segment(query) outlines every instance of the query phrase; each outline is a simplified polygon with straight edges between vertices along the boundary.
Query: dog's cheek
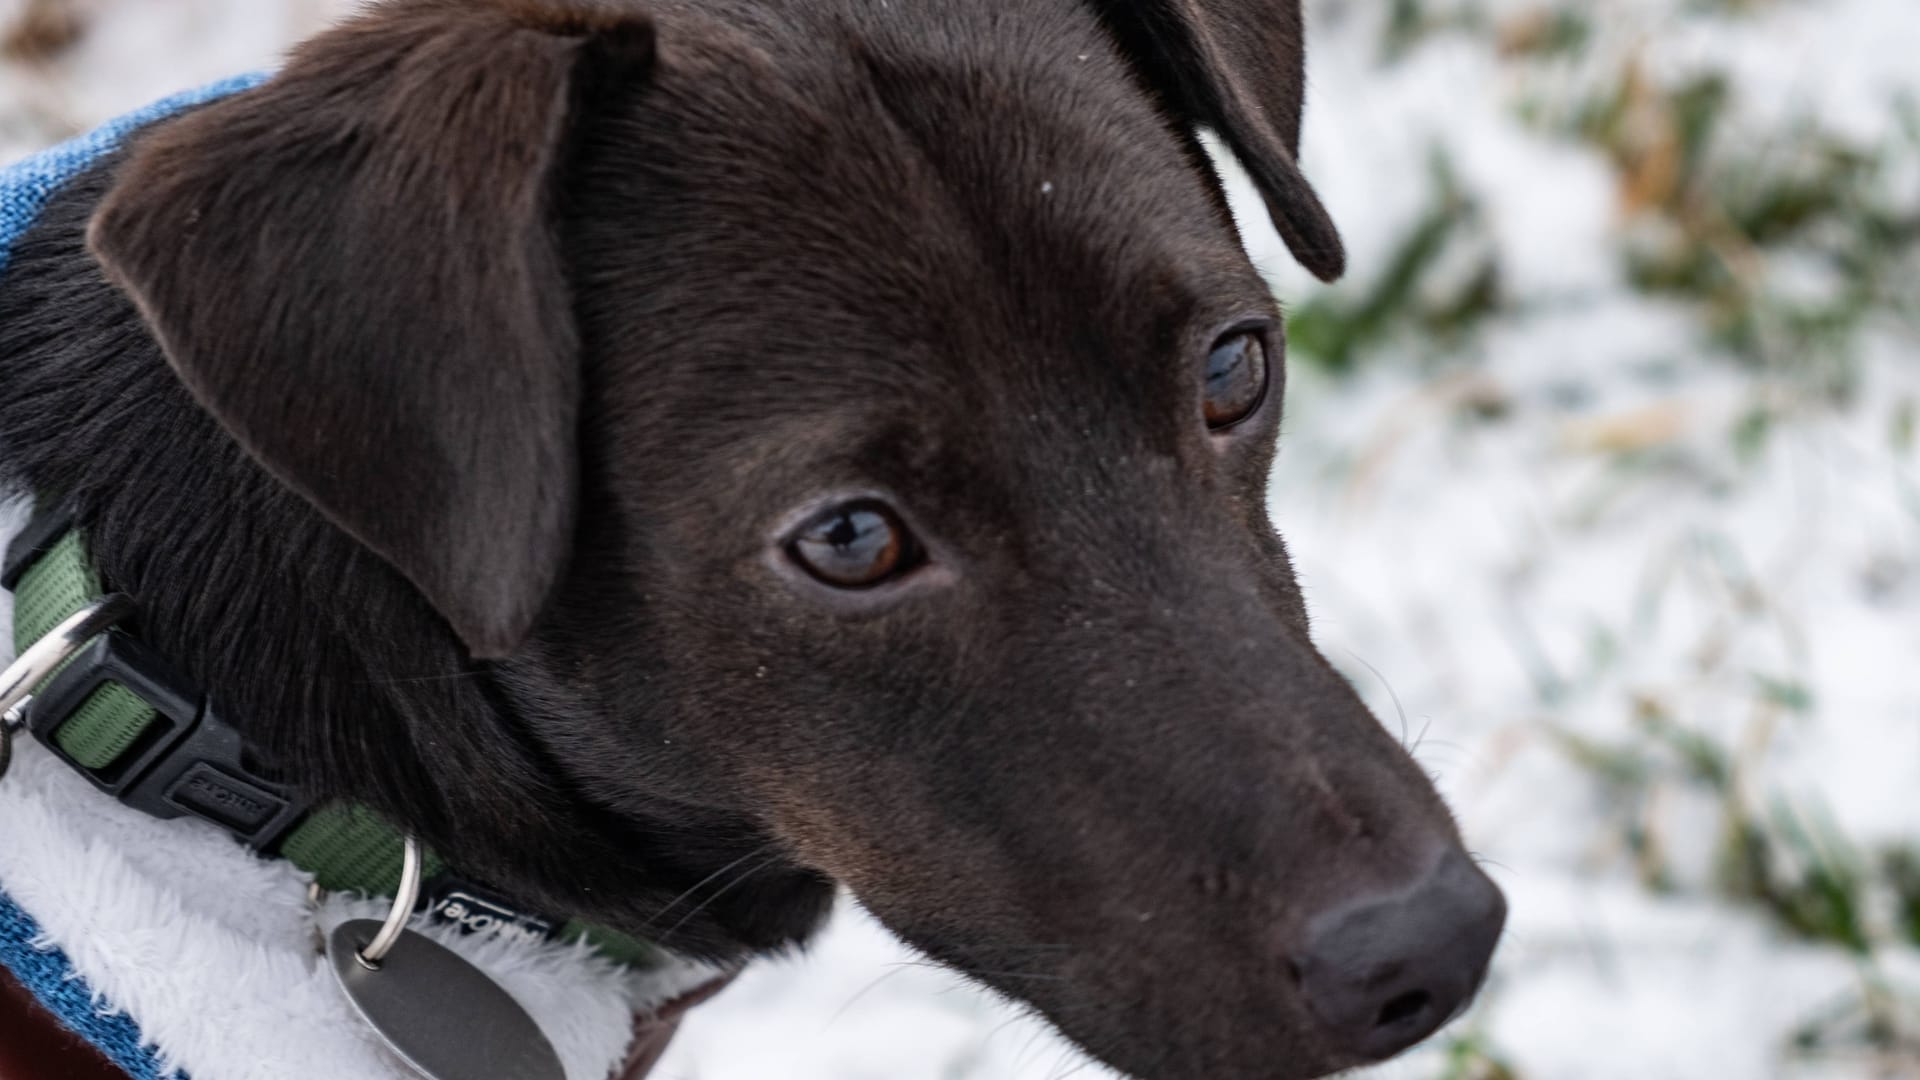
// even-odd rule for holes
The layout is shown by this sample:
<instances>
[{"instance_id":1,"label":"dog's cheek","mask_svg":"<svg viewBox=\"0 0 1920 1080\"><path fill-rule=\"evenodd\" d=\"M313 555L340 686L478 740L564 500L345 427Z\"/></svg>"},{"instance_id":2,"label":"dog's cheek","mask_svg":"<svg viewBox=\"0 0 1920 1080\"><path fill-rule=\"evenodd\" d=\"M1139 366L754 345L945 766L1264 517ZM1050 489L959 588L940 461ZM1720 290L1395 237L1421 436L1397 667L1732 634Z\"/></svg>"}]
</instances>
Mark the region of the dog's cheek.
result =
<instances>
[{"instance_id":1,"label":"dog's cheek","mask_svg":"<svg viewBox=\"0 0 1920 1080\"><path fill-rule=\"evenodd\" d=\"M835 769L800 769L763 765L748 770L747 781L763 800L759 811L766 826L799 861L854 889L865 900L878 884L912 893L913 860L901 858L898 847L913 848L913 841L900 842L924 815L913 811L915 782L910 770L890 768L885 762L848 761ZM890 838L875 835L881 822L898 822L901 829ZM868 793L884 792L877 801Z\"/></svg>"}]
</instances>

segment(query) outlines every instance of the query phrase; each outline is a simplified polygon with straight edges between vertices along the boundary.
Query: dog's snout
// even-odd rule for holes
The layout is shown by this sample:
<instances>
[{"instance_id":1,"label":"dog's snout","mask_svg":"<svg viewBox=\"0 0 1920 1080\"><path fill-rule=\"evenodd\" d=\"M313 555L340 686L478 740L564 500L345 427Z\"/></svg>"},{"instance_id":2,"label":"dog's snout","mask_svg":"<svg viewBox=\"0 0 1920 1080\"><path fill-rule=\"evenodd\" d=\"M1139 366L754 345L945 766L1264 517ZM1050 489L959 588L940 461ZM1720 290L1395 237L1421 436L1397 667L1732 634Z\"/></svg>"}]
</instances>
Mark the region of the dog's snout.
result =
<instances>
[{"instance_id":1,"label":"dog's snout","mask_svg":"<svg viewBox=\"0 0 1920 1080\"><path fill-rule=\"evenodd\" d=\"M1466 1006L1482 980L1505 919L1506 903L1500 891L1463 853L1450 850L1423 880L1404 890L1352 899L1312 920L1295 963L1306 1000L1336 1052L1367 1060L1383 1059L1426 1037Z\"/></svg>"}]
</instances>

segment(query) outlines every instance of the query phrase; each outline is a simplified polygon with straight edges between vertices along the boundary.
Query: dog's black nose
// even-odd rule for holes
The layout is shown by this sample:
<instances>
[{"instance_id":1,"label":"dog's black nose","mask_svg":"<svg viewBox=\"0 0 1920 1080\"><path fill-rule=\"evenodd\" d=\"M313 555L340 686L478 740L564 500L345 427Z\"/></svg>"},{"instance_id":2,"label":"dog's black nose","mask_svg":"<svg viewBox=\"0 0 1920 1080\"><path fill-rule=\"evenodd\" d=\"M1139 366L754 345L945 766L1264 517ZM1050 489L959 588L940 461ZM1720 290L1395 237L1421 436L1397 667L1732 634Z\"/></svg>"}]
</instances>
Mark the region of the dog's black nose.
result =
<instances>
[{"instance_id":1,"label":"dog's black nose","mask_svg":"<svg viewBox=\"0 0 1920 1080\"><path fill-rule=\"evenodd\" d=\"M1385 1058L1426 1037L1464 1008L1482 981L1506 915L1505 899L1491 881L1460 852L1445 854L1425 879L1402 891L1365 896L1318 916L1309 924L1305 947L1295 958L1303 992L1335 1050L1370 1060Z\"/></svg>"}]
</instances>

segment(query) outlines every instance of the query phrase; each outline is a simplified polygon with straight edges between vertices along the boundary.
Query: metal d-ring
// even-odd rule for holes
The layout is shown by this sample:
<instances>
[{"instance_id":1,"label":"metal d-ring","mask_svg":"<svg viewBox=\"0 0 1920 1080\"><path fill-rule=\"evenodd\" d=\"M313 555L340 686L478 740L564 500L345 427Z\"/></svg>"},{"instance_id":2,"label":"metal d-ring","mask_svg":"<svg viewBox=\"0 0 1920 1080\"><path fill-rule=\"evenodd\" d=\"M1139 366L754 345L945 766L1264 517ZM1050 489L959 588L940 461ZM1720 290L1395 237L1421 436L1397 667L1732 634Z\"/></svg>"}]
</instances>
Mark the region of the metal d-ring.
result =
<instances>
[{"instance_id":1,"label":"metal d-ring","mask_svg":"<svg viewBox=\"0 0 1920 1080\"><path fill-rule=\"evenodd\" d=\"M0 673L0 777L4 776L11 759L11 744L14 731L24 724L24 706L34 688L51 675L95 637L133 611L133 601L123 593L111 593L93 601L59 623L53 629L22 651L17 658Z\"/></svg>"},{"instance_id":2,"label":"metal d-ring","mask_svg":"<svg viewBox=\"0 0 1920 1080\"><path fill-rule=\"evenodd\" d=\"M355 960L368 971L376 971L401 936L417 901L421 885L422 867L420 848L416 840L409 836L404 839L401 878L389 912L373 940L354 954Z\"/></svg>"}]
</instances>

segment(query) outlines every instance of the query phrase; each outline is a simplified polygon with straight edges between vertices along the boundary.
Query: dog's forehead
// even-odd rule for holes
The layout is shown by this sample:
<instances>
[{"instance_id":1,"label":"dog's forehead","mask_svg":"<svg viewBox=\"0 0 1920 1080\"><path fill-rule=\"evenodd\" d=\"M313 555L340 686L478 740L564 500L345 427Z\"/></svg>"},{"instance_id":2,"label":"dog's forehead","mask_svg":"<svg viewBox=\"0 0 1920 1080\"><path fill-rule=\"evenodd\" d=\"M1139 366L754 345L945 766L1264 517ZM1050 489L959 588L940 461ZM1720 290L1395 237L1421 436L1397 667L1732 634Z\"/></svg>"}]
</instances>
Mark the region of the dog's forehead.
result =
<instances>
[{"instance_id":1,"label":"dog's forehead","mask_svg":"<svg viewBox=\"0 0 1920 1080\"><path fill-rule=\"evenodd\" d=\"M885 6L829 3L806 9L817 24L808 34L764 34L706 16L665 20L655 84L635 99L631 115L608 127L598 187L614 205L596 204L608 237L593 247L614 264L596 277L623 281L619 301L646 332L699 333L713 348L872 351L874 368L955 377L983 350L1031 349L1051 355L1086 352L1109 334L1131 343L1216 305L1222 294L1262 293L1209 182L1179 134L1144 92L1095 18L1067 0L893 6L891 20L870 17ZM1104 342L1105 363L1122 359Z\"/></svg>"}]
</instances>

